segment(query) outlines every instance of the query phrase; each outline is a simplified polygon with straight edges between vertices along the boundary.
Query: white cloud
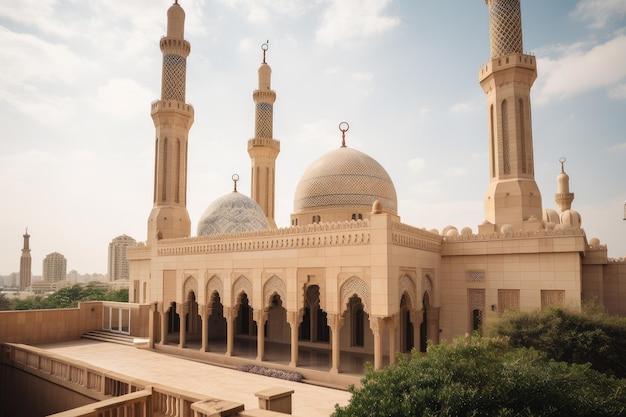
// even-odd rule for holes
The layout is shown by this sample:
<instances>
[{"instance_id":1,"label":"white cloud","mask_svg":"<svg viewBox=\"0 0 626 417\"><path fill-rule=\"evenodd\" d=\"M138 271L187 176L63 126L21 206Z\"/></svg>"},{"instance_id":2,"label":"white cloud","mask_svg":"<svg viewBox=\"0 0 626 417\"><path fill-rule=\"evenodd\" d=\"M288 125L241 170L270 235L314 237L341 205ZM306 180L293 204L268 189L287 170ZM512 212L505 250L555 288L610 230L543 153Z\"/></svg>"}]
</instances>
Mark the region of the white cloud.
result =
<instances>
[{"instance_id":1,"label":"white cloud","mask_svg":"<svg viewBox=\"0 0 626 417\"><path fill-rule=\"evenodd\" d=\"M621 83L626 79L626 35L619 35L603 44L597 45L587 51L582 44L573 45L568 48L562 48L565 54L556 58L547 57L543 58L538 54L538 65L542 71L540 83L536 90L536 99L538 104L546 103L554 99L562 99L574 95L601 88L612 90L616 84Z\"/></svg>"},{"instance_id":2,"label":"white cloud","mask_svg":"<svg viewBox=\"0 0 626 417\"><path fill-rule=\"evenodd\" d=\"M472 103L455 103L450 109L451 112L456 113L467 113L472 111L473 107Z\"/></svg>"},{"instance_id":3,"label":"white cloud","mask_svg":"<svg viewBox=\"0 0 626 417\"><path fill-rule=\"evenodd\" d=\"M393 17L382 15L385 9L391 0L330 0L330 5L324 13L321 25L316 32L316 37L318 42L325 45L334 45L336 44L378 35L398 25L400 21L397 17Z\"/></svg>"},{"instance_id":4,"label":"white cloud","mask_svg":"<svg viewBox=\"0 0 626 417\"><path fill-rule=\"evenodd\" d=\"M626 142L622 143L615 145L611 147L610 148L611 151L626 151Z\"/></svg>"},{"instance_id":5,"label":"white cloud","mask_svg":"<svg viewBox=\"0 0 626 417\"><path fill-rule=\"evenodd\" d=\"M590 27L600 29L604 28L610 23L620 19L626 15L626 2L623 0L582 0L576 7L572 14L572 16L581 20L590 22Z\"/></svg>"}]
</instances>

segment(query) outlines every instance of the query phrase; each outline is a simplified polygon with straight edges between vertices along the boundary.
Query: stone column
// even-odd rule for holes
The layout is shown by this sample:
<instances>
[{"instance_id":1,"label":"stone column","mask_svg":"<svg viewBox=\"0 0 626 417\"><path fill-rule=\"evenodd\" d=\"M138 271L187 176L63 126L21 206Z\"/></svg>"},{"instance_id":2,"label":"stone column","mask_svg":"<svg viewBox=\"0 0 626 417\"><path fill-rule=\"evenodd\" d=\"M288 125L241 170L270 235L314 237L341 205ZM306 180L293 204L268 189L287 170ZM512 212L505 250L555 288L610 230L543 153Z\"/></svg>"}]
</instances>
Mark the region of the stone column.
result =
<instances>
[{"instance_id":1,"label":"stone column","mask_svg":"<svg viewBox=\"0 0 626 417\"><path fill-rule=\"evenodd\" d=\"M386 325L388 331L389 337L389 364L391 365L397 363L396 353L397 355L397 349L396 344L398 337L397 329L398 329L399 316L397 314L387 318Z\"/></svg>"},{"instance_id":2,"label":"stone column","mask_svg":"<svg viewBox=\"0 0 626 417\"><path fill-rule=\"evenodd\" d=\"M434 307L429 310L427 315L428 319L428 333L433 343L438 344L439 342L439 315L440 307Z\"/></svg>"},{"instance_id":3,"label":"stone column","mask_svg":"<svg viewBox=\"0 0 626 417\"><path fill-rule=\"evenodd\" d=\"M418 351L420 350L420 331L421 325L423 318L423 314L419 310L415 310L410 312L411 323L413 324L413 333L414 339L413 344L414 348Z\"/></svg>"},{"instance_id":4,"label":"stone column","mask_svg":"<svg viewBox=\"0 0 626 417\"><path fill-rule=\"evenodd\" d=\"M370 327L373 333L374 339L374 369L376 370L381 369L382 365L382 339L381 335L382 331L382 318L378 317L370 317Z\"/></svg>"},{"instance_id":5,"label":"stone column","mask_svg":"<svg viewBox=\"0 0 626 417\"><path fill-rule=\"evenodd\" d=\"M163 345L166 343L167 333L167 314L165 310L165 304L161 304L161 310L160 315L161 321L160 326L161 324L161 331L160 344Z\"/></svg>"},{"instance_id":6,"label":"stone column","mask_svg":"<svg viewBox=\"0 0 626 417\"><path fill-rule=\"evenodd\" d=\"M177 312L179 315L180 328L179 341L179 348L186 348L186 315L189 309L187 303L177 304Z\"/></svg>"},{"instance_id":7,"label":"stone column","mask_svg":"<svg viewBox=\"0 0 626 417\"><path fill-rule=\"evenodd\" d=\"M339 334L344 322L343 316L342 318L340 314L328 314L327 317L328 324L331 330L332 363L331 367L330 372L336 374L340 372L340 338Z\"/></svg>"},{"instance_id":8,"label":"stone column","mask_svg":"<svg viewBox=\"0 0 626 417\"><path fill-rule=\"evenodd\" d=\"M257 361L264 361L264 340L265 336L264 331L264 326L268 318L268 313L262 310L254 310L253 315L255 320L257 324Z\"/></svg>"},{"instance_id":9,"label":"stone column","mask_svg":"<svg viewBox=\"0 0 626 417\"><path fill-rule=\"evenodd\" d=\"M298 361L298 335L299 326L302 320L303 314L302 312L298 312L288 311L287 314L287 320L290 326L291 330L291 359L289 365L291 367L297 367Z\"/></svg>"},{"instance_id":10,"label":"stone column","mask_svg":"<svg viewBox=\"0 0 626 417\"><path fill-rule=\"evenodd\" d=\"M200 351L203 352L208 352L208 320L210 316L211 312L211 308L206 308L202 305L198 305L201 312L202 328L202 345Z\"/></svg>"},{"instance_id":11,"label":"stone column","mask_svg":"<svg viewBox=\"0 0 626 417\"><path fill-rule=\"evenodd\" d=\"M228 357L233 356L234 338L235 326L236 312L233 307L223 307L223 314L226 319L227 325L227 343L225 355Z\"/></svg>"},{"instance_id":12,"label":"stone column","mask_svg":"<svg viewBox=\"0 0 626 417\"><path fill-rule=\"evenodd\" d=\"M149 313L150 311L149 318L149 329L148 327L149 333L149 348L152 349L154 348L155 338L155 315L158 314L158 303L151 303L150 306Z\"/></svg>"}]
</instances>

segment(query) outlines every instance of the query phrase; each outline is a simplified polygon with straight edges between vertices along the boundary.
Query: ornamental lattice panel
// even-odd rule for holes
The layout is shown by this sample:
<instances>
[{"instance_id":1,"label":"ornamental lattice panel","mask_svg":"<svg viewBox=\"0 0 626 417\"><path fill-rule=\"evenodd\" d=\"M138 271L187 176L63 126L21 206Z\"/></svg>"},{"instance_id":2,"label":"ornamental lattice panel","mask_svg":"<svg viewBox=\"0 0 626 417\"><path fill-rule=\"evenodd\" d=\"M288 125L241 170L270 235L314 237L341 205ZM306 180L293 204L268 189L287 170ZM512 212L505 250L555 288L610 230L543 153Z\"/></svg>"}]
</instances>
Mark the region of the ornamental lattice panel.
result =
<instances>
[{"instance_id":1,"label":"ornamental lattice panel","mask_svg":"<svg viewBox=\"0 0 626 417\"><path fill-rule=\"evenodd\" d=\"M490 19L490 35L491 55L492 59L513 53L523 53L521 15L520 0L488 0L488 4Z\"/></svg>"},{"instance_id":2,"label":"ornamental lattice panel","mask_svg":"<svg viewBox=\"0 0 626 417\"><path fill-rule=\"evenodd\" d=\"M267 138L271 139L273 135L273 105L269 103L257 103L256 108L255 133L255 138Z\"/></svg>"},{"instance_id":3,"label":"ornamental lattice panel","mask_svg":"<svg viewBox=\"0 0 626 417\"><path fill-rule=\"evenodd\" d=\"M541 290L541 306L542 310L552 306L564 306L564 300L565 292L562 290Z\"/></svg>"},{"instance_id":4,"label":"ornamental lattice panel","mask_svg":"<svg viewBox=\"0 0 626 417\"><path fill-rule=\"evenodd\" d=\"M172 54L167 54L163 56L162 74L161 99L164 100L175 100L185 103L186 70L186 59L180 55Z\"/></svg>"}]
</instances>

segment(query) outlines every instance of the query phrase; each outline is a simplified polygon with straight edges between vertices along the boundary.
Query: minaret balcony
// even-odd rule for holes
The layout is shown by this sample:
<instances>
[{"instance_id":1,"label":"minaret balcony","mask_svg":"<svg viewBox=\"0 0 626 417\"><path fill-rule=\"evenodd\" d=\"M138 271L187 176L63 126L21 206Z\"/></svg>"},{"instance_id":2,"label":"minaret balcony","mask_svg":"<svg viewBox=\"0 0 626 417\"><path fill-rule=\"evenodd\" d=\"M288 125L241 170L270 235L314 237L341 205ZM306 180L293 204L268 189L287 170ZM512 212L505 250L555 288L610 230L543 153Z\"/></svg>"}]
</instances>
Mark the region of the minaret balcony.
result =
<instances>
[{"instance_id":1,"label":"minaret balcony","mask_svg":"<svg viewBox=\"0 0 626 417\"><path fill-rule=\"evenodd\" d=\"M194 110L192 105L175 100L156 100L151 103L151 115L153 115L160 111L174 112L182 114L189 116L193 118L194 114Z\"/></svg>"},{"instance_id":2,"label":"minaret balcony","mask_svg":"<svg viewBox=\"0 0 626 417\"><path fill-rule=\"evenodd\" d=\"M280 152L280 141L275 139L265 138L254 138L249 140L248 141L248 148L249 152L252 148L261 147L267 148L276 152Z\"/></svg>"},{"instance_id":3,"label":"minaret balcony","mask_svg":"<svg viewBox=\"0 0 626 417\"><path fill-rule=\"evenodd\" d=\"M513 68L522 68L534 72L536 77L536 73L537 69L535 56L526 54L517 53L513 53L508 55L503 56L492 59L482 66L479 71L479 80L480 82L497 72Z\"/></svg>"}]
</instances>

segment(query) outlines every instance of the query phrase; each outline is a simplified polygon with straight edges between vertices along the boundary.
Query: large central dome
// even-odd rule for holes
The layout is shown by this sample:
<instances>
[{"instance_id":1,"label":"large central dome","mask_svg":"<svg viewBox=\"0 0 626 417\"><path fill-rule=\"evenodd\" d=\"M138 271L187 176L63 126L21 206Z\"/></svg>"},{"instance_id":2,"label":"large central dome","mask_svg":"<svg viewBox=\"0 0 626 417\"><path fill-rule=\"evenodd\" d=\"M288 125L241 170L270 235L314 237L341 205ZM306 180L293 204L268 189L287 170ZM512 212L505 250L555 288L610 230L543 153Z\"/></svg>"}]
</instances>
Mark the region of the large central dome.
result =
<instances>
[{"instance_id":1,"label":"large central dome","mask_svg":"<svg viewBox=\"0 0 626 417\"><path fill-rule=\"evenodd\" d=\"M374 201L379 200L385 211L397 214L397 198L395 188L386 170L375 160L362 152L346 147L341 147L323 155L311 164L304 173L297 186L294 201L294 208L295 214L307 211L340 207L356 207L371 208Z\"/></svg>"}]
</instances>

